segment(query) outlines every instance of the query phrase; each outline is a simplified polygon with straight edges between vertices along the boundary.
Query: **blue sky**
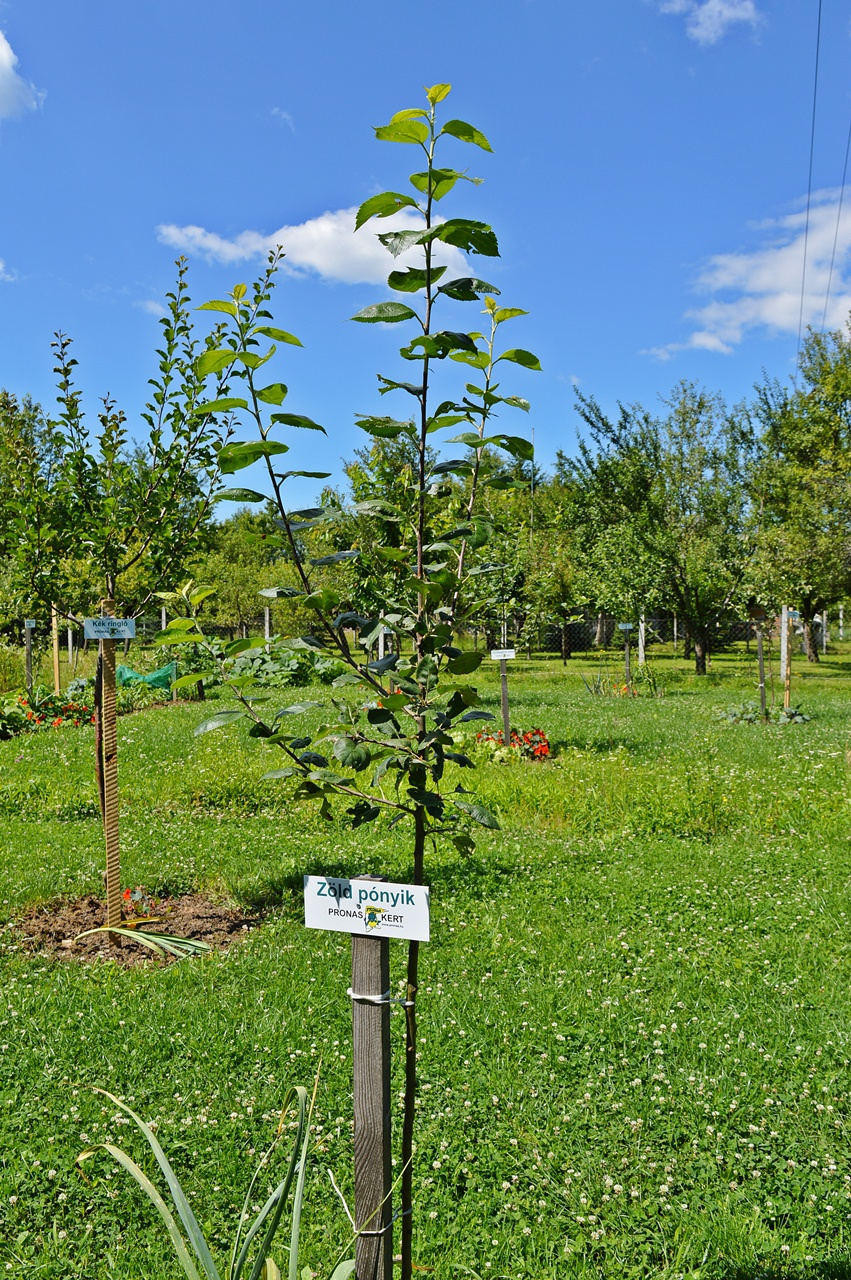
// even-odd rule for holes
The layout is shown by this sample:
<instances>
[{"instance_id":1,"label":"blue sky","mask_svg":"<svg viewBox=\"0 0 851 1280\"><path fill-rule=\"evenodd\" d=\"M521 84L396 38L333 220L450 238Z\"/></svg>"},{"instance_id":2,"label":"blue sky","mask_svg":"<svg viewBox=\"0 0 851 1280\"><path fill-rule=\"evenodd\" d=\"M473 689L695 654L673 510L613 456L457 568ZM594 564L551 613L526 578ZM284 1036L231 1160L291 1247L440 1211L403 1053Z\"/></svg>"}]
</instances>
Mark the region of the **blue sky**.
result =
<instances>
[{"instance_id":1,"label":"blue sky","mask_svg":"<svg viewBox=\"0 0 851 1280\"><path fill-rule=\"evenodd\" d=\"M381 281L392 262L370 239L380 224L352 238L353 208L376 191L402 188L415 149L376 142L371 129L400 108L421 105L423 84L452 82L447 114L471 121L489 137L494 155L452 142L447 161L485 179L447 197L444 213L490 221L500 238L500 260L473 259L473 271L501 287L503 303L527 309L510 339L540 355L543 373L515 372L502 385L532 400L532 415L503 424L509 431L534 425L539 463L575 446L574 384L612 409L618 400L656 405L683 378L739 400L764 370L785 380L794 369L800 303L818 0L437 0L422 8L385 0L245 1L152 0L136 5L105 0L0 0L0 386L53 404L51 335L57 328L72 334L90 414L108 391L137 422L158 339L157 318L179 251L189 256L192 297L200 303L253 276L268 245L280 239L288 255L274 304L277 322L301 336L305 350L287 349L278 375L291 387L287 407L324 423L330 438L299 432L288 461L294 467L334 469L367 439L352 425L355 413L395 409L376 395L376 373L398 374L400 330L346 323L356 310L389 295ZM827 324L839 328L851 309L851 195L837 215L851 105L851 5L824 0L804 319L820 329L836 237ZM459 306L451 327L475 327L475 306Z\"/></svg>"}]
</instances>

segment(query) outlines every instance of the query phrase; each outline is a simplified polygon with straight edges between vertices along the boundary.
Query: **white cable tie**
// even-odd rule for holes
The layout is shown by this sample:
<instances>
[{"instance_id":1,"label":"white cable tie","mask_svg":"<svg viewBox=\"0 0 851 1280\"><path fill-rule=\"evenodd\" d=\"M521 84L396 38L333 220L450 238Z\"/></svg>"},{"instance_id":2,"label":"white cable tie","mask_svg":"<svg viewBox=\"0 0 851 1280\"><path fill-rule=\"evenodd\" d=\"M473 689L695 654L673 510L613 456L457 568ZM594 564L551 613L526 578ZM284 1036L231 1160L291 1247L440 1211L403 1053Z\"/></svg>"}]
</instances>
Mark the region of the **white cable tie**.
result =
<instances>
[{"instance_id":1,"label":"white cable tie","mask_svg":"<svg viewBox=\"0 0 851 1280\"><path fill-rule=\"evenodd\" d=\"M354 1002L378 1005L393 1003L400 1003L404 1008L415 1007L415 1000L407 1000L403 997L399 996L392 996L389 989L379 995L369 995L354 992L352 988L348 988L346 994Z\"/></svg>"}]
</instances>

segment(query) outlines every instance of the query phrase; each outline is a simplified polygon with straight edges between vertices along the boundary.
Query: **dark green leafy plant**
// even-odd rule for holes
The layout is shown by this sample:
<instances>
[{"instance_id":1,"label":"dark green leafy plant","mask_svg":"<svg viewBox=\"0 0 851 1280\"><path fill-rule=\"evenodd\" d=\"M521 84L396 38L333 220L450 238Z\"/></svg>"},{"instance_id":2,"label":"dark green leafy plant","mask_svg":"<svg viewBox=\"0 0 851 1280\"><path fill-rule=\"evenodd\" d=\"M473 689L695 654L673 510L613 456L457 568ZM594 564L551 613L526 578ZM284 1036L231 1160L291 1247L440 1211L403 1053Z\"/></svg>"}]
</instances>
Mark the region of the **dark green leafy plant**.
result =
<instances>
[{"instance_id":1,"label":"dark green leafy plant","mask_svg":"<svg viewBox=\"0 0 851 1280\"><path fill-rule=\"evenodd\" d=\"M244 720L250 734L280 749L286 762L265 776L290 782L294 799L318 804L322 816L331 817L333 800L341 801L353 827L380 820L411 825L413 882L422 883L428 842L450 841L462 855L473 850L475 826L497 828L497 818L477 801L461 780L473 761L453 747L452 729L472 721L490 720L469 680L484 655L465 651L455 642L455 628L479 575L500 568L474 559L489 539L489 525L477 517L477 498L484 485L500 491L518 483L502 469L482 466L486 454L531 461L532 445L491 425L502 408L529 409L525 399L500 392L501 365L539 370L538 358L524 348L499 349L500 327L525 312L496 303L497 288L474 275L445 280L447 268L436 261L442 245L476 256L498 257L497 236L485 222L437 216L436 207L459 181L480 181L436 162L436 150L456 141L492 150L482 132L460 120L438 124L437 108L451 88L442 83L427 90L427 106L398 112L375 137L419 148L425 168L411 175L411 193L375 194L358 209L356 227L410 209L412 226L378 234L394 260L416 249L420 265L393 268L387 279L395 298L367 306L352 318L359 323L410 323L415 332L399 353L415 370L408 382L379 375L379 394L392 393L414 408L411 416L358 415L357 425L374 439L406 441L416 477L401 506L372 501L355 504L357 514L378 514L400 530L394 545L369 548L374 556L401 567L381 608L366 617L341 608L342 598L332 586L318 584L315 574L325 566L359 560L364 548L356 545L308 558L300 535L327 526L337 517L339 503L288 510L283 487L292 474L325 479L324 474L277 470L288 445L272 437L277 428L324 430L304 415L280 411L288 388L260 374L280 343L299 345L294 336L273 326L267 307L279 254L250 292L239 284L229 298L204 304L226 318L219 346L204 351L196 365L199 376L224 378L244 393L209 403L209 412L231 411L253 427L254 437L226 444L217 455L222 472L229 475L262 460L277 515L278 543L296 571L297 584L263 592L295 598L315 615L315 630L295 643L332 655L346 667L333 683L353 696L334 699L331 718L310 736L289 726L314 703L271 709L256 693L253 675L233 672L241 655L265 642L239 639L218 651L208 644L211 670L217 670L240 704L205 721L199 733ZM411 1277L414 1097L416 1090L416 999L419 943L409 945L407 976L406 1094L402 1138L402 1278ZM187 613L159 637L162 643L206 643L196 611L211 589L188 586L180 595ZM434 404L431 386L435 364L449 360L462 366L464 394ZM484 333L437 324L446 305L483 303ZM266 502L269 494L236 487L219 494L236 501ZM433 449L438 433L451 431L452 457L436 462ZM379 659L371 655L381 633L391 632L395 651Z\"/></svg>"},{"instance_id":2,"label":"dark green leafy plant","mask_svg":"<svg viewBox=\"0 0 851 1280\"><path fill-rule=\"evenodd\" d=\"M298 1275L300 1225L302 1212L313 1099L301 1085L289 1090L284 1100L278 1131L271 1147L262 1157L248 1188L235 1232L229 1264L224 1274L224 1280L281 1280L282 1273L270 1254L281 1224L291 1188L293 1192L289 1243L284 1248L289 1256L287 1271L288 1280L295 1280ZM110 1143L102 1143L81 1153L77 1160L79 1165L103 1149L132 1176L157 1210L166 1228L187 1280L223 1280L189 1201L153 1130L139 1115L110 1093L97 1089L131 1119L143 1134L165 1179L174 1208L183 1228L182 1233L164 1197L138 1164L122 1149ZM248 1227L250 1205L259 1177L266 1169L281 1139L287 1114L292 1104L297 1105L297 1121L286 1174ZM354 1270L354 1261L337 1262L328 1280L347 1280Z\"/></svg>"},{"instance_id":3,"label":"dark green leafy plant","mask_svg":"<svg viewBox=\"0 0 851 1280\"><path fill-rule=\"evenodd\" d=\"M759 703L749 701L744 703L730 706L725 709L716 709L715 719L731 724L759 724L763 719ZM770 708L766 714L766 722L782 726L793 724L801 724L809 722L812 717L803 713L800 709L791 706L787 708Z\"/></svg>"}]
</instances>

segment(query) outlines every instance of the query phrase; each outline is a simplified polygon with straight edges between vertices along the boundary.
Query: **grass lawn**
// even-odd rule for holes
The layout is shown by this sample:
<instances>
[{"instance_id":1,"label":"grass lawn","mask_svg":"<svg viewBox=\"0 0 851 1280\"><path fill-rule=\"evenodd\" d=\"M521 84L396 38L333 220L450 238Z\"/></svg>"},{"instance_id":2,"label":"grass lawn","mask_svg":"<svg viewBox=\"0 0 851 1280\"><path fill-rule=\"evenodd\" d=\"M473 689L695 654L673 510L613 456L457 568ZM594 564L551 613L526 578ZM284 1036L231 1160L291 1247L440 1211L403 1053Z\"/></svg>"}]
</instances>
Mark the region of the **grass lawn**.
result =
<instances>
[{"instance_id":1,"label":"grass lawn","mask_svg":"<svg viewBox=\"0 0 851 1280\"><path fill-rule=\"evenodd\" d=\"M848 806L851 646L814 669L796 664L794 697L813 720L786 727L719 723L714 711L754 698L753 658L740 651L714 660L711 675L700 682L674 659L655 659L664 698L590 697L579 677L592 663L516 662L509 671L514 724L545 729L556 750L548 762L484 763L470 784L501 819L502 831L482 832L474 858L442 850L431 858L432 943L423 946L415 1261L437 1280L470 1273L481 1277L844 1276L851 1274L851 1150L849 1144L851 837ZM349 946L344 936L306 930L300 920L303 872L411 874L404 833L322 824L312 810L289 807L282 784L260 782L270 750L237 729L192 736L217 703L153 709L119 720L123 881L156 892L201 887L270 912L265 925L227 953L144 971L57 962L27 952L6 922L32 902L102 890L103 853L92 769L92 731L68 728L0 742L0 1275L164 1280L182 1275L155 1213L130 1178L104 1155L75 1168L78 1152L110 1137L150 1168L141 1136L89 1086L107 1087L157 1123L159 1135L223 1264L248 1179L274 1131L285 1087L321 1076L303 1236L304 1263L325 1277L351 1235L327 1169L351 1199ZM477 678L485 707L499 714L497 672ZM402 1018L393 1016L396 1087L401 1090ZM392 946L393 982L403 985L403 946Z\"/></svg>"}]
</instances>

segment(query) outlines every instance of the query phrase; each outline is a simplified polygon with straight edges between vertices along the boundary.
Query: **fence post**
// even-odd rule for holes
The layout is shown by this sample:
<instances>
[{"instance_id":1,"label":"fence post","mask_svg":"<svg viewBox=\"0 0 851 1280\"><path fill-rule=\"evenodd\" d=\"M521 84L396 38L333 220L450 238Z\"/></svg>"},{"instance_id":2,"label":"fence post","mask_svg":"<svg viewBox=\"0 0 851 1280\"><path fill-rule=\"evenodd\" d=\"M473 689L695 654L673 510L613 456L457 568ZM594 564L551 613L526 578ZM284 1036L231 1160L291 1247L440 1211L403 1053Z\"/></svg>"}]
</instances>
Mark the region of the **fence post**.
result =
<instances>
[{"instance_id":1,"label":"fence post","mask_svg":"<svg viewBox=\"0 0 851 1280\"><path fill-rule=\"evenodd\" d=\"M32 643L33 630L35 625L34 620L28 619L24 623L25 631L25 678L28 696L32 700L33 686Z\"/></svg>"},{"instance_id":2,"label":"fence post","mask_svg":"<svg viewBox=\"0 0 851 1280\"><path fill-rule=\"evenodd\" d=\"M116 682L116 641L111 638L99 641L102 667L101 706L103 810L106 856L107 925L111 928L120 926L121 920L120 856L119 841ZM114 617L114 601L106 598L103 602L103 616Z\"/></svg>"},{"instance_id":3,"label":"fence post","mask_svg":"<svg viewBox=\"0 0 851 1280\"><path fill-rule=\"evenodd\" d=\"M358 1235L356 1245L356 1280L392 1280L393 1254L392 1209L390 1042L390 980L389 939L352 935L353 1102L354 1122L355 1220Z\"/></svg>"},{"instance_id":4,"label":"fence post","mask_svg":"<svg viewBox=\"0 0 851 1280\"><path fill-rule=\"evenodd\" d=\"M56 605L51 605L51 620L54 686L54 692L58 695L60 692L61 683L60 674L60 653L59 646L58 613Z\"/></svg>"}]
</instances>

